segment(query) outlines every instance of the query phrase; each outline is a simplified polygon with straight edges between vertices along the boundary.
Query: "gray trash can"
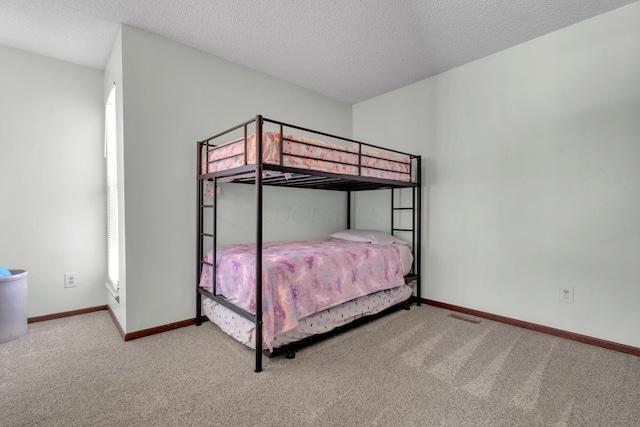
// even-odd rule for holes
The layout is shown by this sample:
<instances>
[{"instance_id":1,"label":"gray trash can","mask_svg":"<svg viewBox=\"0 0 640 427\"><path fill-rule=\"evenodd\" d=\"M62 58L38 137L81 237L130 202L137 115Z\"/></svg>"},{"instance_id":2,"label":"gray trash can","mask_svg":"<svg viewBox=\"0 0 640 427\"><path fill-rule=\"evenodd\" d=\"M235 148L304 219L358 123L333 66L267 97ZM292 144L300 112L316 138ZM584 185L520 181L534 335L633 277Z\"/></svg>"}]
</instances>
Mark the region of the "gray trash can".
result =
<instances>
[{"instance_id":1,"label":"gray trash can","mask_svg":"<svg viewBox=\"0 0 640 427\"><path fill-rule=\"evenodd\" d=\"M0 343L7 342L25 335L27 331L27 277L28 273L24 270L9 270L12 274L9 276L4 276L0 277Z\"/></svg>"}]
</instances>

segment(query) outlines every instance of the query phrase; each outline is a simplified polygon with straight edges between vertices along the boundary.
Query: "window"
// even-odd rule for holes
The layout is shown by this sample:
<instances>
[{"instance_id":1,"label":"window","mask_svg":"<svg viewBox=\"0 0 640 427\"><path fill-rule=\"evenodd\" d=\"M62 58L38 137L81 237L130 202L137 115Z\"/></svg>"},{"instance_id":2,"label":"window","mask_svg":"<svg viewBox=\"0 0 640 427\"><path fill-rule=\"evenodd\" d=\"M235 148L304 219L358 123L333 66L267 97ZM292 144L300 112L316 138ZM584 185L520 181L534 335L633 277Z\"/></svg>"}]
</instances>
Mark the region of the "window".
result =
<instances>
[{"instance_id":1,"label":"window","mask_svg":"<svg viewBox=\"0 0 640 427\"><path fill-rule=\"evenodd\" d=\"M107 234L108 246L107 250L108 266L108 276L107 287L116 300L119 300L120 269L118 205L118 173L117 150L117 135L116 94L115 85L111 88L105 108L105 148L107 183Z\"/></svg>"}]
</instances>

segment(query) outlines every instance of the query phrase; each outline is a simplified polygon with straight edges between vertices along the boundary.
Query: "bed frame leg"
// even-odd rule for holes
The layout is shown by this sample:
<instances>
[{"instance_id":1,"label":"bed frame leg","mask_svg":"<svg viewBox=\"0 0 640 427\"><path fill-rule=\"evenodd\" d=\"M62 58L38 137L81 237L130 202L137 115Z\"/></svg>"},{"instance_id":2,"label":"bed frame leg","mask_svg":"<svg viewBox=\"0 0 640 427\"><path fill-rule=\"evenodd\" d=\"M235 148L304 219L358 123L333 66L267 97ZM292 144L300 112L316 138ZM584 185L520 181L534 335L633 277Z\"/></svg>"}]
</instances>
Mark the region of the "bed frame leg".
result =
<instances>
[{"instance_id":1,"label":"bed frame leg","mask_svg":"<svg viewBox=\"0 0 640 427\"><path fill-rule=\"evenodd\" d=\"M288 359L294 359L296 356L295 351L291 350L290 350L286 352L285 357Z\"/></svg>"},{"instance_id":2,"label":"bed frame leg","mask_svg":"<svg viewBox=\"0 0 640 427\"><path fill-rule=\"evenodd\" d=\"M195 324L196 326L200 326L202 322L202 310L201 295L198 291L196 294L196 313Z\"/></svg>"}]
</instances>

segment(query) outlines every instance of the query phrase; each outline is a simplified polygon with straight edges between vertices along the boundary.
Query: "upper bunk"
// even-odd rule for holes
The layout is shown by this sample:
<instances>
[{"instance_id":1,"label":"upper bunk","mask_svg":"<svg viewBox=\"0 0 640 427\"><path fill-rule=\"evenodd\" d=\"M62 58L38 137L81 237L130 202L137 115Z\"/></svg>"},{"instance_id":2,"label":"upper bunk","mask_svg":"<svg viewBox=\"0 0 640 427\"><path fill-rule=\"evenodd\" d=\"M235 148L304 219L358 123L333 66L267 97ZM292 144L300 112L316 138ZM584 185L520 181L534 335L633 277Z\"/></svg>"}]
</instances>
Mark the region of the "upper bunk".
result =
<instances>
[{"instance_id":1,"label":"upper bunk","mask_svg":"<svg viewBox=\"0 0 640 427\"><path fill-rule=\"evenodd\" d=\"M421 185L421 160L419 156L281 122L259 116L198 142L198 179L203 180L215 180L219 183L230 182L313 189L348 191L417 187ZM257 174L256 170L262 170L262 174Z\"/></svg>"}]
</instances>

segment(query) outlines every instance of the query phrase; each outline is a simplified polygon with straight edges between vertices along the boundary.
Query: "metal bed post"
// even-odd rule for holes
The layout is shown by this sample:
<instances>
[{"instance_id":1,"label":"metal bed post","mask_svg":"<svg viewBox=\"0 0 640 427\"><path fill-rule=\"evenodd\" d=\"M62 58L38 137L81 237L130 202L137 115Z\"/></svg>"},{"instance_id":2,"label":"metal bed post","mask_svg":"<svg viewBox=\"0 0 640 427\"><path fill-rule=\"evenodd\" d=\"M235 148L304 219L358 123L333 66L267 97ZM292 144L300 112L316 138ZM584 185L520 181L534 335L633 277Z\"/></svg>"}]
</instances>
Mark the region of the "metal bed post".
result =
<instances>
[{"instance_id":1,"label":"metal bed post","mask_svg":"<svg viewBox=\"0 0 640 427\"><path fill-rule=\"evenodd\" d=\"M256 332L255 339L255 372L262 372L262 343L263 339L262 332L262 327L263 323L262 318L262 255L262 219L262 207L262 189L262 171L263 167L262 152L263 135L262 128L262 115L257 115L255 127L256 137L256 175L255 180L256 202L256 280L256 309L255 328Z\"/></svg>"},{"instance_id":2,"label":"metal bed post","mask_svg":"<svg viewBox=\"0 0 640 427\"><path fill-rule=\"evenodd\" d=\"M202 216L203 194L203 182L200 178L201 171L202 149L202 144L198 143L197 163L196 172L196 181L197 185L196 187L198 204L197 215L197 245L196 252L197 250L196 267L196 325L201 326L201 295L199 291L199 280L203 248L202 245L202 236L203 220Z\"/></svg>"},{"instance_id":3,"label":"metal bed post","mask_svg":"<svg viewBox=\"0 0 640 427\"><path fill-rule=\"evenodd\" d=\"M391 227L390 234L393 235L394 235L394 219L395 215L394 202L394 188L391 188Z\"/></svg>"},{"instance_id":4,"label":"metal bed post","mask_svg":"<svg viewBox=\"0 0 640 427\"><path fill-rule=\"evenodd\" d=\"M212 279L212 291L213 295L217 295L217 202L217 177L214 177L213 182L213 196L212 219L212 241L212 272L213 270Z\"/></svg>"},{"instance_id":5,"label":"metal bed post","mask_svg":"<svg viewBox=\"0 0 640 427\"><path fill-rule=\"evenodd\" d=\"M417 211L416 204L416 187L412 187L412 215L411 219L412 241L412 246L415 250L417 241L416 238L416 215Z\"/></svg>"},{"instance_id":6,"label":"metal bed post","mask_svg":"<svg viewBox=\"0 0 640 427\"><path fill-rule=\"evenodd\" d=\"M279 125L280 139L280 145L278 163L281 166L283 166L283 157L285 149L284 144L284 132L283 125L281 124Z\"/></svg>"},{"instance_id":7,"label":"metal bed post","mask_svg":"<svg viewBox=\"0 0 640 427\"><path fill-rule=\"evenodd\" d=\"M417 182L418 186L414 187L414 191L417 207L417 223L414 232L417 236L416 241L417 241L415 258L417 262L417 267L415 273L417 275L416 286L416 291L417 305L420 306L422 301L421 294L421 239L421 227L422 217L421 210L422 206L421 197L421 156L417 156L416 160L417 162Z\"/></svg>"},{"instance_id":8,"label":"metal bed post","mask_svg":"<svg viewBox=\"0 0 640 427\"><path fill-rule=\"evenodd\" d=\"M346 229L350 229L351 227L351 191L347 191L347 220Z\"/></svg>"}]
</instances>

